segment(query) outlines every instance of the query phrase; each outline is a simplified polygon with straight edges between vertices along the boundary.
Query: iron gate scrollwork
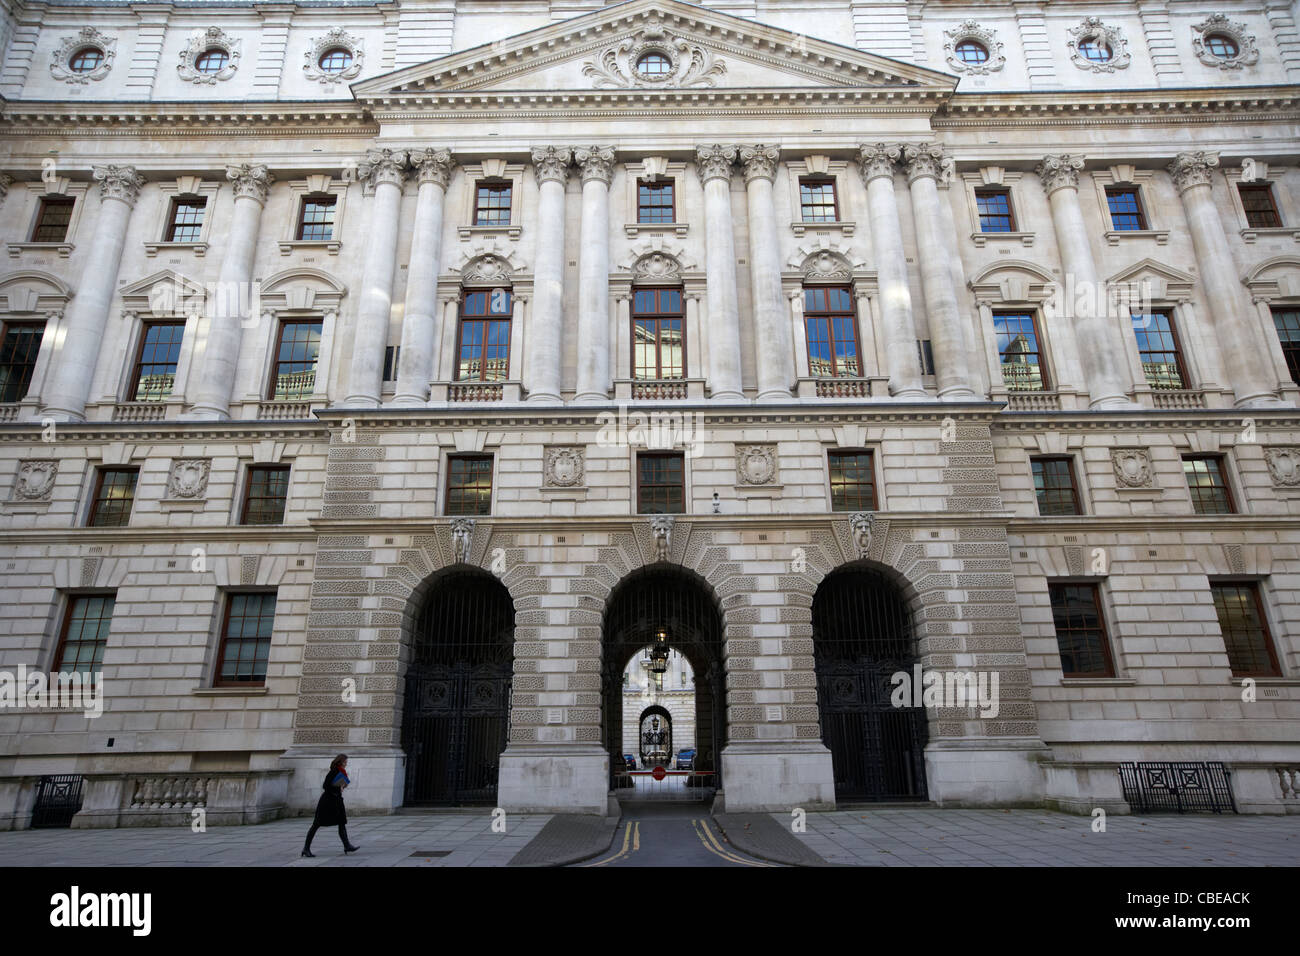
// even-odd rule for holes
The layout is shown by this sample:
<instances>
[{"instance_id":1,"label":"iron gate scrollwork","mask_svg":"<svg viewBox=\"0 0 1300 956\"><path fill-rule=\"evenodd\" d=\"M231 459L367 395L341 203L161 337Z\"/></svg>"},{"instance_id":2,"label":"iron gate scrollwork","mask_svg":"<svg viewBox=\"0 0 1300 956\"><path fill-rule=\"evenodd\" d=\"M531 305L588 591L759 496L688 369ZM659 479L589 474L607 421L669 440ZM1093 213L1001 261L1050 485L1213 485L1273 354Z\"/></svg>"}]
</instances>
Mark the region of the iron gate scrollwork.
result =
<instances>
[{"instance_id":1,"label":"iron gate scrollwork","mask_svg":"<svg viewBox=\"0 0 1300 956\"><path fill-rule=\"evenodd\" d=\"M865 568L848 568L829 575L816 592L812 610L815 666L823 741L832 754L837 799L887 801L924 800L927 796L923 751L927 738L925 708L892 706L892 675L901 670L911 675L916 658L910 615L897 586L881 573Z\"/></svg>"},{"instance_id":2,"label":"iron gate scrollwork","mask_svg":"<svg viewBox=\"0 0 1300 956\"><path fill-rule=\"evenodd\" d=\"M72 818L81 808L83 800L83 778L81 774L43 775L37 784L31 824L31 828L65 828L71 826Z\"/></svg>"},{"instance_id":3,"label":"iron gate scrollwork","mask_svg":"<svg viewBox=\"0 0 1300 956\"><path fill-rule=\"evenodd\" d=\"M408 757L405 792L406 805L490 803L496 800L500 756L508 741L513 663L514 609L507 589L487 572L457 571L438 580L420 608L415 626L411 662L406 674L402 742Z\"/></svg>"}]
</instances>

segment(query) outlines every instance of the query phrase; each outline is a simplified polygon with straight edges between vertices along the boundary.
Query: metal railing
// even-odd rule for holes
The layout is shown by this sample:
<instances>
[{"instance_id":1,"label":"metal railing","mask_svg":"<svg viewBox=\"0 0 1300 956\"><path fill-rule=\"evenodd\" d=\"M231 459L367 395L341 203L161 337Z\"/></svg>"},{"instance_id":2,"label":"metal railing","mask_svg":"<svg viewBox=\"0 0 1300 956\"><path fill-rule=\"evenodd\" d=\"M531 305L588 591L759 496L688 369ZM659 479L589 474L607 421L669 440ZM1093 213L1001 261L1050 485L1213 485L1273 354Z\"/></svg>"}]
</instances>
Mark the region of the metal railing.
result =
<instances>
[{"instance_id":1,"label":"metal railing","mask_svg":"<svg viewBox=\"0 0 1300 956\"><path fill-rule=\"evenodd\" d=\"M642 801L701 801L712 797L716 791L716 775L713 771L669 770L658 768L655 770L642 770L613 773L613 794L621 800Z\"/></svg>"},{"instance_id":2,"label":"metal railing","mask_svg":"<svg viewBox=\"0 0 1300 956\"><path fill-rule=\"evenodd\" d=\"M70 828L73 816L81 809L82 801L83 778L80 774L42 775L37 784L31 824L31 828Z\"/></svg>"},{"instance_id":3,"label":"metal railing","mask_svg":"<svg viewBox=\"0 0 1300 956\"><path fill-rule=\"evenodd\" d=\"M1121 780L1124 798L1134 813L1207 811L1221 813L1227 810L1238 813L1231 789L1230 773L1222 762L1122 762L1118 770Z\"/></svg>"}]
</instances>

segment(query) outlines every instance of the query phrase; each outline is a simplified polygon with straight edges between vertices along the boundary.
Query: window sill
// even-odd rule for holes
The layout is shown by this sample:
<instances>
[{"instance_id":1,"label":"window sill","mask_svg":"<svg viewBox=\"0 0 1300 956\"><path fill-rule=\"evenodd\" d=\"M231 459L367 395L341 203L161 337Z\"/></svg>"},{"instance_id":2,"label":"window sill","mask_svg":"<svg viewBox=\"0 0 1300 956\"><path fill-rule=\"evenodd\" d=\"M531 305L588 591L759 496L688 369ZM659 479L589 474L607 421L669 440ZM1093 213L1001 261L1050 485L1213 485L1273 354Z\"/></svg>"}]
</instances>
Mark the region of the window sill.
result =
<instances>
[{"instance_id":1,"label":"window sill","mask_svg":"<svg viewBox=\"0 0 1300 956\"><path fill-rule=\"evenodd\" d=\"M279 246L281 256L288 255L296 250L300 251L325 250L331 255L337 255L341 247L341 240L294 240L290 241L280 241Z\"/></svg>"},{"instance_id":2,"label":"window sill","mask_svg":"<svg viewBox=\"0 0 1300 956\"><path fill-rule=\"evenodd\" d=\"M1300 229L1292 227L1249 227L1239 231L1245 243L1253 243L1259 238L1280 237L1291 236L1295 241L1300 242Z\"/></svg>"},{"instance_id":3,"label":"window sill","mask_svg":"<svg viewBox=\"0 0 1300 956\"><path fill-rule=\"evenodd\" d=\"M634 238L643 233L650 234L665 234L670 232L679 237L686 237L689 228L688 224L674 222L670 223L624 223L624 230L627 238Z\"/></svg>"},{"instance_id":4,"label":"window sill","mask_svg":"<svg viewBox=\"0 0 1300 956\"><path fill-rule=\"evenodd\" d=\"M1300 678L1268 676L1247 678L1234 676L1230 685L1240 689L1240 681L1247 679L1254 681L1257 686L1268 687L1300 687Z\"/></svg>"},{"instance_id":5,"label":"window sill","mask_svg":"<svg viewBox=\"0 0 1300 956\"><path fill-rule=\"evenodd\" d=\"M1020 241L1024 247L1033 247L1035 234L1031 232L976 232L971 234L971 238L976 248L984 248L989 241Z\"/></svg>"},{"instance_id":6,"label":"window sill","mask_svg":"<svg viewBox=\"0 0 1300 956\"><path fill-rule=\"evenodd\" d=\"M803 237L808 230L840 231L846 237L854 235L856 223L852 221L840 221L818 222L803 220L791 222L791 228L795 237Z\"/></svg>"},{"instance_id":7,"label":"window sill","mask_svg":"<svg viewBox=\"0 0 1300 956\"><path fill-rule=\"evenodd\" d=\"M207 242L145 242L146 257L154 257L161 251L171 252L176 251L192 251L196 257L203 257L210 246Z\"/></svg>"},{"instance_id":8,"label":"window sill","mask_svg":"<svg viewBox=\"0 0 1300 956\"><path fill-rule=\"evenodd\" d=\"M55 251L63 258L68 258L75 247L72 243L47 243L25 242L19 243L9 242L8 247L8 253L11 258L18 258L24 251L36 253Z\"/></svg>"},{"instance_id":9,"label":"window sill","mask_svg":"<svg viewBox=\"0 0 1300 956\"><path fill-rule=\"evenodd\" d=\"M1060 686L1070 687L1125 686L1135 686L1137 682L1136 678L1120 677L1103 677L1069 678L1061 677Z\"/></svg>"},{"instance_id":10,"label":"window sill","mask_svg":"<svg viewBox=\"0 0 1300 956\"><path fill-rule=\"evenodd\" d=\"M511 239L518 239L522 232L522 227L518 225L499 225L497 226L464 226L458 227L459 238L464 242L475 236L506 236Z\"/></svg>"},{"instance_id":11,"label":"window sill","mask_svg":"<svg viewBox=\"0 0 1300 956\"><path fill-rule=\"evenodd\" d=\"M1105 238L1109 245L1118 246L1121 239L1155 239L1157 245L1166 245L1169 238L1169 230L1111 230L1104 233Z\"/></svg>"},{"instance_id":12,"label":"window sill","mask_svg":"<svg viewBox=\"0 0 1300 956\"><path fill-rule=\"evenodd\" d=\"M230 687L196 687L190 692L194 696L259 696L266 695L270 692L264 684L259 686L243 687L234 686Z\"/></svg>"}]
</instances>

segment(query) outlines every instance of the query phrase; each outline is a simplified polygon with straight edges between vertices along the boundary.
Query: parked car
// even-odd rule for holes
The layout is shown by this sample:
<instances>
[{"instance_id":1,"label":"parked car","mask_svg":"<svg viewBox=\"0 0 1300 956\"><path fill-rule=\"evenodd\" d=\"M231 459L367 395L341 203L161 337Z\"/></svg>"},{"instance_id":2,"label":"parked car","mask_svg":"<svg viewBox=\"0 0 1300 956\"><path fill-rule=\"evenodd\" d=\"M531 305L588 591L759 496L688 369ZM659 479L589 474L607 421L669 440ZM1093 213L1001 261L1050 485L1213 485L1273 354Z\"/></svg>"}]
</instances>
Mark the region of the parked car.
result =
<instances>
[{"instance_id":1,"label":"parked car","mask_svg":"<svg viewBox=\"0 0 1300 956\"><path fill-rule=\"evenodd\" d=\"M693 770L693 766L696 753L696 749L683 749L677 753L676 768L680 770Z\"/></svg>"},{"instance_id":2,"label":"parked car","mask_svg":"<svg viewBox=\"0 0 1300 956\"><path fill-rule=\"evenodd\" d=\"M624 758L626 769L630 771L636 769L636 757L632 754L623 754Z\"/></svg>"}]
</instances>

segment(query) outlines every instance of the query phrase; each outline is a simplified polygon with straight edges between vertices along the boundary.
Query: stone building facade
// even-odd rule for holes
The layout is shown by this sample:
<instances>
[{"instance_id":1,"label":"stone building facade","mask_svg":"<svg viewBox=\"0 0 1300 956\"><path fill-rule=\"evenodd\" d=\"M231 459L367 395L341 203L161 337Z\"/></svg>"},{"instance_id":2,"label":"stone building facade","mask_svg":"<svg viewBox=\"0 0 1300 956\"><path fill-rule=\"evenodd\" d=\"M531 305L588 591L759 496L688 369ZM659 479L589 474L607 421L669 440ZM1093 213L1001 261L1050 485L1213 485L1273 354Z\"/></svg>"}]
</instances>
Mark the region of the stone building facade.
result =
<instances>
[{"instance_id":1,"label":"stone building facade","mask_svg":"<svg viewBox=\"0 0 1300 956\"><path fill-rule=\"evenodd\" d=\"M1121 761L1225 761L1241 810L1295 812L1300 781L1300 86L1298 11L1284 0L1021 3L578 0L136 4L0 2L0 220L4 390L0 395L0 670L101 672L104 714L32 705L0 710L0 825L26 826L42 774L82 775L80 827L168 822L200 805L226 823L309 809L327 759L346 750L356 773L349 806L382 812L409 802L484 800L511 810L605 811L616 721L609 681L660 614L697 675L697 735L728 810L822 808L863 797L924 799L943 805L1126 809L1116 769ZM996 708L940 703L888 713L877 679L912 669L998 676Z\"/></svg>"}]
</instances>

